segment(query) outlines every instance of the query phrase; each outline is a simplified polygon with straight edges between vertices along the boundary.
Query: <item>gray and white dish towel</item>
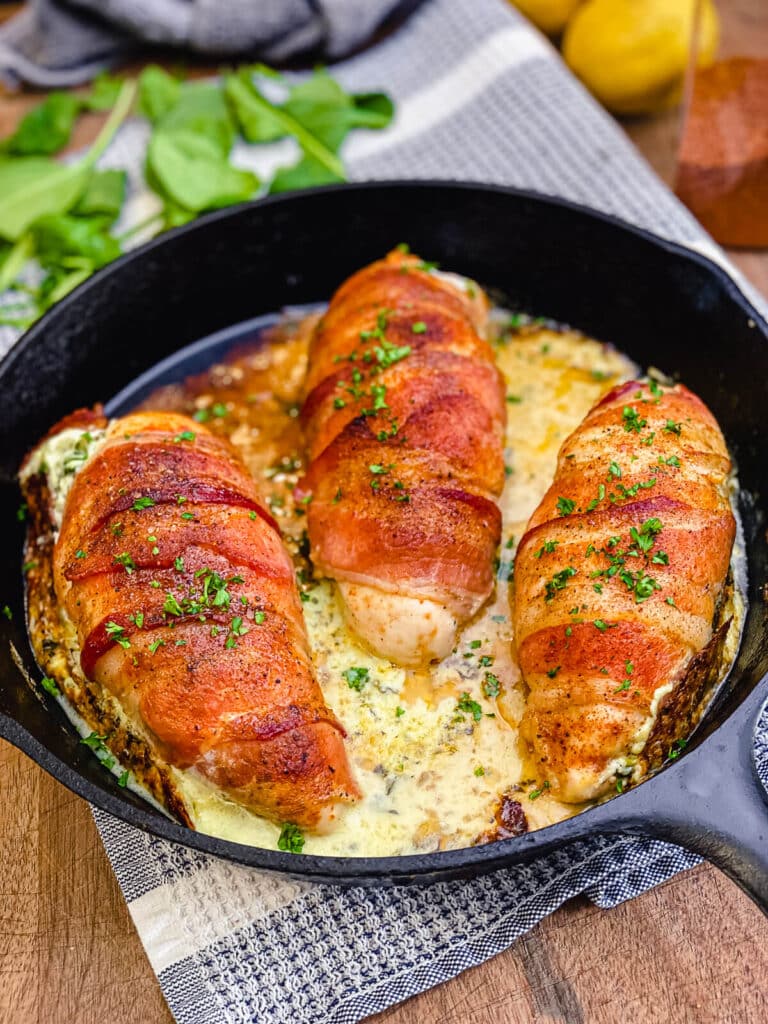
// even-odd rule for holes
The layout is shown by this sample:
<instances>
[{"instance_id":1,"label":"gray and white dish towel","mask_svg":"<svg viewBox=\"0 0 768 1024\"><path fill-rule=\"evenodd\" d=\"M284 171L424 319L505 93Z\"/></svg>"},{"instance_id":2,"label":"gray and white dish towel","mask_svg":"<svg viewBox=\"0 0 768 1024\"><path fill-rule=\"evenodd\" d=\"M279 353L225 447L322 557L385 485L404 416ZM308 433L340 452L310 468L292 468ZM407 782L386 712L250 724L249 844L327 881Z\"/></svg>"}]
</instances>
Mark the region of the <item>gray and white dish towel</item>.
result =
<instances>
[{"instance_id":1,"label":"gray and white dish towel","mask_svg":"<svg viewBox=\"0 0 768 1024\"><path fill-rule=\"evenodd\" d=\"M341 889L282 880L202 856L136 831L98 811L96 821L139 933L174 1016L182 1024L351 1024L448 978L498 953L573 895L583 893L602 907L611 907L698 863L695 856L664 843L629 837L594 838L528 865L479 879L404 890ZM502 0L428 0L400 30L367 52L331 68L351 90L387 89L397 102L397 118L386 133L358 133L349 140L344 154L353 178L453 178L509 184L561 196L610 212L722 261L722 254L629 144L621 131L567 72L552 48ZM141 198L142 131L129 123L106 154L107 165L130 167L133 190ZM764 782L768 776L768 719L764 718L757 758Z\"/></svg>"}]
</instances>

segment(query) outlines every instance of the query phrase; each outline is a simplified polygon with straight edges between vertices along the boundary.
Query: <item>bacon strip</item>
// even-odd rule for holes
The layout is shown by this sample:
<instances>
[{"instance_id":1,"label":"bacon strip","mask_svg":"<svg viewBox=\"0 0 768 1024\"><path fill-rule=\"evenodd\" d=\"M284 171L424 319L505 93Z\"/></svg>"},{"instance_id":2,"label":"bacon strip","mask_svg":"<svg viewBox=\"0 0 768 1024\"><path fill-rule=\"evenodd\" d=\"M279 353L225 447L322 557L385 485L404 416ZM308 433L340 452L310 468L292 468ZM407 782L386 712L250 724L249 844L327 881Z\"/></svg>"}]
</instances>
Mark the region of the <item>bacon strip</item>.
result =
<instances>
[{"instance_id":1,"label":"bacon strip","mask_svg":"<svg viewBox=\"0 0 768 1024\"><path fill-rule=\"evenodd\" d=\"M717 423L703 403L683 386L663 388L634 381L611 390L562 446L554 482L534 513L517 552L514 581L514 634L522 673L530 691L521 730L531 749L536 767L558 798L572 803L591 799L622 782L646 744L655 716L654 697L664 704L661 686L684 687L695 656L709 644L730 561L736 526L728 495L729 455Z\"/></svg>"},{"instance_id":2,"label":"bacon strip","mask_svg":"<svg viewBox=\"0 0 768 1024\"><path fill-rule=\"evenodd\" d=\"M480 291L434 274L416 257L397 251L353 275L338 291L312 336L302 417L308 448L309 468L296 493L308 503L308 530L316 568L336 580L368 584L394 594L427 598L447 607L459 618L469 616L485 601L493 587L493 557L500 538L501 518L496 501L504 484L503 437L505 422L504 388L489 345L482 337L488 302Z\"/></svg>"},{"instance_id":3,"label":"bacon strip","mask_svg":"<svg viewBox=\"0 0 768 1024\"><path fill-rule=\"evenodd\" d=\"M312 828L334 816L334 806L359 796L345 753L343 728L326 706L313 672L291 561L247 471L231 447L188 418L170 413L137 413L110 424L106 442L79 471L69 494L54 554L55 584L59 601L77 628L83 672L117 698L127 711L140 718L165 760L181 768L194 768L241 803L267 818Z\"/></svg>"}]
</instances>

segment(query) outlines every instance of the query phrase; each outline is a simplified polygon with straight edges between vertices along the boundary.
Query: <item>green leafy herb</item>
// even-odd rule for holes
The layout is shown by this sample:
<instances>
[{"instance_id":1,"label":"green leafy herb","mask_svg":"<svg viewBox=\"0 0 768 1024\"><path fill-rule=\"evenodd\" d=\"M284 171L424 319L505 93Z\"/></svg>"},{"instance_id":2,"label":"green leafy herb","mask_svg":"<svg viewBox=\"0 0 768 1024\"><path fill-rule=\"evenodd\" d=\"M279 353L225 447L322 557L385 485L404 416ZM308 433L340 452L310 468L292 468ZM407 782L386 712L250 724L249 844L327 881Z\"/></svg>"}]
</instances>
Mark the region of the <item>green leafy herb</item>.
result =
<instances>
[{"instance_id":1,"label":"green leafy herb","mask_svg":"<svg viewBox=\"0 0 768 1024\"><path fill-rule=\"evenodd\" d=\"M499 696L500 690L500 682L497 676L490 672L486 672L485 675L483 685L483 692L486 697L491 698L495 698Z\"/></svg>"},{"instance_id":2,"label":"green leafy herb","mask_svg":"<svg viewBox=\"0 0 768 1024\"><path fill-rule=\"evenodd\" d=\"M125 635L125 628L114 622L115 621L106 622L105 629L106 635L125 650L131 646L130 642Z\"/></svg>"},{"instance_id":3,"label":"green leafy herb","mask_svg":"<svg viewBox=\"0 0 768 1024\"><path fill-rule=\"evenodd\" d=\"M573 566L568 566L553 575L551 579L545 583L545 602L548 603L552 601L558 591L562 590L566 587L568 580L577 574L577 570Z\"/></svg>"},{"instance_id":4,"label":"green leafy herb","mask_svg":"<svg viewBox=\"0 0 768 1024\"><path fill-rule=\"evenodd\" d=\"M369 681L369 669L366 667L352 667L342 672L342 676L348 684L350 688L359 692L362 691L363 686Z\"/></svg>"},{"instance_id":5,"label":"green leafy herb","mask_svg":"<svg viewBox=\"0 0 768 1024\"><path fill-rule=\"evenodd\" d=\"M636 410L629 406L625 406L623 410L623 423L625 432L633 432L640 433L647 423L646 419L641 418Z\"/></svg>"},{"instance_id":6,"label":"green leafy herb","mask_svg":"<svg viewBox=\"0 0 768 1024\"><path fill-rule=\"evenodd\" d=\"M544 792L550 788L550 783L547 781L545 781L540 788L532 790L529 794L529 800L535 800L539 798L542 794Z\"/></svg>"},{"instance_id":7,"label":"green leafy herb","mask_svg":"<svg viewBox=\"0 0 768 1024\"><path fill-rule=\"evenodd\" d=\"M541 558L546 553L552 553L554 552L559 541L545 541L541 548L533 554L536 559Z\"/></svg>"},{"instance_id":8,"label":"green leafy herb","mask_svg":"<svg viewBox=\"0 0 768 1024\"><path fill-rule=\"evenodd\" d=\"M478 722L483 718L483 713L481 705L472 699L468 692L463 692L457 703L456 708L456 712L461 715L465 713L471 714L474 721Z\"/></svg>"},{"instance_id":9,"label":"green leafy herb","mask_svg":"<svg viewBox=\"0 0 768 1024\"><path fill-rule=\"evenodd\" d=\"M41 686L46 692L53 696L60 696L61 692L53 679L49 677L45 676L41 679Z\"/></svg>"},{"instance_id":10,"label":"green leafy herb","mask_svg":"<svg viewBox=\"0 0 768 1024\"><path fill-rule=\"evenodd\" d=\"M282 826L277 845L279 850L296 854L301 854L305 844L305 838L300 828L293 824L287 823Z\"/></svg>"},{"instance_id":11,"label":"green leafy herb","mask_svg":"<svg viewBox=\"0 0 768 1024\"><path fill-rule=\"evenodd\" d=\"M574 500L562 497L558 497L556 506L558 513L562 516L568 516L575 510L576 504Z\"/></svg>"},{"instance_id":12,"label":"green leafy herb","mask_svg":"<svg viewBox=\"0 0 768 1024\"><path fill-rule=\"evenodd\" d=\"M147 496L143 496L136 499L131 507L132 510L136 511L140 511L154 506L155 504L154 500Z\"/></svg>"}]
</instances>

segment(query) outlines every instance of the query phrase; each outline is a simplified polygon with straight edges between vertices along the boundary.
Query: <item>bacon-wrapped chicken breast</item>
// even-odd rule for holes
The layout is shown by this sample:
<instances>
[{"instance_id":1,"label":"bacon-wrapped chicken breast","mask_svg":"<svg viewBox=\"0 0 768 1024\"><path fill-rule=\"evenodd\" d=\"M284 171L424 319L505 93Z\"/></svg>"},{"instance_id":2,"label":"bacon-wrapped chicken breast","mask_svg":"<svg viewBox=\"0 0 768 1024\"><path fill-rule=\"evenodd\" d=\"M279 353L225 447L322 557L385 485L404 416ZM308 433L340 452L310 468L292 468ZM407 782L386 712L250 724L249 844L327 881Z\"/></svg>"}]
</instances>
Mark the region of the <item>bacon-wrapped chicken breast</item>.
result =
<instances>
[{"instance_id":1,"label":"bacon-wrapped chicken breast","mask_svg":"<svg viewBox=\"0 0 768 1024\"><path fill-rule=\"evenodd\" d=\"M503 440L505 421L504 386L484 333L488 302L478 287L464 279L438 273L414 256L399 250L353 275L338 291L312 335L302 417L308 448L308 470L297 493L307 503L308 529L314 564L323 574L336 580L350 624L377 653L409 666L445 656L454 645L457 629L481 607L493 589L493 558L500 538L501 518L497 502L504 483Z\"/></svg>"}]
</instances>

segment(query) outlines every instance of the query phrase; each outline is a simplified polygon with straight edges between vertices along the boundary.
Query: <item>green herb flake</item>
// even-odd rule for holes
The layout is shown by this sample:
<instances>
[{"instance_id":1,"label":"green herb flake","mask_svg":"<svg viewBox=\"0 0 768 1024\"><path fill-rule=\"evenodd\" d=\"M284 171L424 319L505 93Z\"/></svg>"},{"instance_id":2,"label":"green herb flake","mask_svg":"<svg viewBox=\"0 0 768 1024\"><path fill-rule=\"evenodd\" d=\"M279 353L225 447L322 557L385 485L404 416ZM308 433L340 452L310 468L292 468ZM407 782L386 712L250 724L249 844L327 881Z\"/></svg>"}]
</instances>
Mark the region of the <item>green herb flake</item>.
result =
<instances>
[{"instance_id":1,"label":"green herb flake","mask_svg":"<svg viewBox=\"0 0 768 1024\"><path fill-rule=\"evenodd\" d=\"M457 702L456 709L456 713L462 715L465 713L471 714L474 721L478 722L483 718L483 713L481 705L470 697L469 693L465 691L461 696Z\"/></svg>"},{"instance_id":2,"label":"green herb flake","mask_svg":"<svg viewBox=\"0 0 768 1024\"><path fill-rule=\"evenodd\" d=\"M132 511L140 511L154 506L155 504L154 500L147 496L143 496L136 499L131 507Z\"/></svg>"},{"instance_id":3,"label":"green herb flake","mask_svg":"<svg viewBox=\"0 0 768 1024\"><path fill-rule=\"evenodd\" d=\"M501 687L500 682L497 676L490 672L486 672L484 677L483 686L483 692L486 697L491 698L495 698L499 696Z\"/></svg>"},{"instance_id":4,"label":"green herb flake","mask_svg":"<svg viewBox=\"0 0 768 1024\"><path fill-rule=\"evenodd\" d=\"M552 601L558 591L565 589L568 581L577 574L577 570L573 566L568 566L553 575L551 579L545 583L545 602L548 603Z\"/></svg>"},{"instance_id":5,"label":"green herb flake","mask_svg":"<svg viewBox=\"0 0 768 1024\"><path fill-rule=\"evenodd\" d=\"M427 324L423 321L417 321L411 325L412 333L417 334L422 334L426 333L427 329Z\"/></svg>"},{"instance_id":6,"label":"green herb flake","mask_svg":"<svg viewBox=\"0 0 768 1024\"><path fill-rule=\"evenodd\" d=\"M61 692L56 683L51 677L45 676L41 679L41 686L46 692L55 697L60 696Z\"/></svg>"},{"instance_id":7,"label":"green herb flake","mask_svg":"<svg viewBox=\"0 0 768 1024\"><path fill-rule=\"evenodd\" d=\"M557 501L556 507L559 514L564 517L572 514L576 507L576 501L563 497L559 497Z\"/></svg>"},{"instance_id":8,"label":"green herb flake","mask_svg":"<svg viewBox=\"0 0 768 1024\"><path fill-rule=\"evenodd\" d=\"M106 622L105 629L107 636L124 649L128 649L131 645L129 640L125 635L125 628L114 622L115 621Z\"/></svg>"},{"instance_id":9,"label":"green herb flake","mask_svg":"<svg viewBox=\"0 0 768 1024\"><path fill-rule=\"evenodd\" d=\"M544 792L550 788L550 783L547 781L545 781L540 788L537 788L531 791L528 795L531 801L538 799Z\"/></svg>"},{"instance_id":10,"label":"green herb flake","mask_svg":"<svg viewBox=\"0 0 768 1024\"><path fill-rule=\"evenodd\" d=\"M292 823L285 823L282 827L277 843L278 849L284 852L289 852L293 854L301 854L305 844L305 838L300 828Z\"/></svg>"},{"instance_id":11,"label":"green herb flake","mask_svg":"<svg viewBox=\"0 0 768 1024\"><path fill-rule=\"evenodd\" d=\"M342 672L342 676L345 680L350 688L358 692L362 692L363 686L369 681L369 669L366 667L352 667Z\"/></svg>"},{"instance_id":12,"label":"green herb flake","mask_svg":"<svg viewBox=\"0 0 768 1024\"><path fill-rule=\"evenodd\" d=\"M538 551L534 553L534 557L538 559L542 557L546 553L553 553L560 542L558 541L546 541Z\"/></svg>"}]
</instances>

